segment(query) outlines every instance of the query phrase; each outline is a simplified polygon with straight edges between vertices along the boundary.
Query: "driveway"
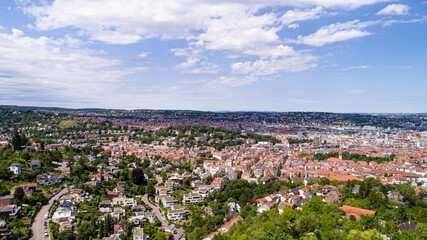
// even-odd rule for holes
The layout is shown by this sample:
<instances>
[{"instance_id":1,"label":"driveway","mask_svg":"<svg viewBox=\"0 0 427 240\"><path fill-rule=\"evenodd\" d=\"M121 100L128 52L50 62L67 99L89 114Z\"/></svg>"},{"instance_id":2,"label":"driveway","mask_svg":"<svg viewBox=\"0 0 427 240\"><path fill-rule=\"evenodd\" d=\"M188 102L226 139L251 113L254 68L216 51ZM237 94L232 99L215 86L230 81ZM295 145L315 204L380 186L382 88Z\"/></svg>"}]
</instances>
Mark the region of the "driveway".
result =
<instances>
[{"instance_id":1,"label":"driveway","mask_svg":"<svg viewBox=\"0 0 427 240\"><path fill-rule=\"evenodd\" d=\"M163 212L160 208L161 207L156 207L149 199L147 194L146 194L141 198L144 203L148 205L153 209L154 213L154 214L157 218L162 223L162 227L170 227L167 222ZM184 234L184 229L179 227L175 227L175 228L177 232L178 233L174 234L175 239L180 239Z\"/></svg>"},{"instance_id":2,"label":"driveway","mask_svg":"<svg viewBox=\"0 0 427 240\"><path fill-rule=\"evenodd\" d=\"M155 177L156 177L157 185L161 185L163 182L163 181L162 177L156 174Z\"/></svg>"},{"instance_id":3,"label":"driveway","mask_svg":"<svg viewBox=\"0 0 427 240\"><path fill-rule=\"evenodd\" d=\"M39 240L48 239L50 240L50 236L49 221L44 219L44 216L48 211L53 202L59 198L68 191L65 187L57 194L50 199L47 204L42 206L42 207L36 216L34 220L31 228L33 234L31 239L34 240ZM46 230L49 234L49 238L45 238L44 233ZM45 231L44 227L44 224L42 224L46 221L48 222L47 228Z\"/></svg>"}]
</instances>

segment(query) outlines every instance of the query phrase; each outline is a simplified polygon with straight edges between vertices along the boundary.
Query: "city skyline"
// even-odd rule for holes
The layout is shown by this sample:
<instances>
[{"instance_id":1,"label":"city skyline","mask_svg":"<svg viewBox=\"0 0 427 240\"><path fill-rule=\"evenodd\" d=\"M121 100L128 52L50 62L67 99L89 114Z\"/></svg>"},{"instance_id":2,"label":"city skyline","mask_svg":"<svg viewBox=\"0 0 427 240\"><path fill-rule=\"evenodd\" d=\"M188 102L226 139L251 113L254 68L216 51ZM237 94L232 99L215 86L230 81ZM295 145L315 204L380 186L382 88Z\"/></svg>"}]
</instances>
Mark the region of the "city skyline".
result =
<instances>
[{"instance_id":1,"label":"city skyline","mask_svg":"<svg viewBox=\"0 0 427 240\"><path fill-rule=\"evenodd\" d=\"M43 1L8 0L0 2L0 104L76 108L163 109L182 109L212 111L293 111L403 113L427 112L426 49L426 16L427 2L374 0L326 1L314 0L292 1L215 1L143 1L86 1L80 0L58 1Z\"/></svg>"}]
</instances>

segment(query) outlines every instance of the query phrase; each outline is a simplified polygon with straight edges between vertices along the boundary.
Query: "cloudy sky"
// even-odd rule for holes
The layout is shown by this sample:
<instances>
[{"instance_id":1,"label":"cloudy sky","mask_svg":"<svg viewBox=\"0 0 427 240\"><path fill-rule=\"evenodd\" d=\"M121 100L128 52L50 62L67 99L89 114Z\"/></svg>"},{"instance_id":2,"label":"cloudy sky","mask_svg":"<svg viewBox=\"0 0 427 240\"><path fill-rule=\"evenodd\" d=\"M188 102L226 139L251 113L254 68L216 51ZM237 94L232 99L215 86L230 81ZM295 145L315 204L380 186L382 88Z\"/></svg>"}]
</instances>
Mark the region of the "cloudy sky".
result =
<instances>
[{"instance_id":1,"label":"cloudy sky","mask_svg":"<svg viewBox=\"0 0 427 240\"><path fill-rule=\"evenodd\" d=\"M163 109L287 111L373 112L427 112L427 1L366 0L54 0L0 0L0 104L41 106L122 108L127 109Z\"/></svg>"}]
</instances>

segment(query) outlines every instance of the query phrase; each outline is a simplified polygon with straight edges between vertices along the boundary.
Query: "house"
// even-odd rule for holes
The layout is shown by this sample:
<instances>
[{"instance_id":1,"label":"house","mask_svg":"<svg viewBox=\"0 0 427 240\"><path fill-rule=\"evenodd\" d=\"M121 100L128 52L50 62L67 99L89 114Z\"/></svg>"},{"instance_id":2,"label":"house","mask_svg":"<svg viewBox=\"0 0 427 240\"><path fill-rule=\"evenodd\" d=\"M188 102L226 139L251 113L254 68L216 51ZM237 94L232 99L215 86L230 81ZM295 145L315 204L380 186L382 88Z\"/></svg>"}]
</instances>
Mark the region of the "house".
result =
<instances>
[{"instance_id":1,"label":"house","mask_svg":"<svg viewBox=\"0 0 427 240\"><path fill-rule=\"evenodd\" d=\"M62 173L63 174L67 176L69 176L71 172L71 171L70 167L64 167L61 169Z\"/></svg>"},{"instance_id":2,"label":"house","mask_svg":"<svg viewBox=\"0 0 427 240\"><path fill-rule=\"evenodd\" d=\"M123 207L129 206L132 207L136 205L137 205L136 200L132 199L134 198L120 197L116 197L118 198L113 198L112 201L113 205L119 205Z\"/></svg>"},{"instance_id":3,"label":"house","mask_svg":"<svg viewBox=\"0 0 427 240\"><path fill-rule=\"evenodd\" d=\"M143 228L138 228L140 227L136 228L135 227L133 234L133 240L148 240L147 235L144 234L144 232Z\"/></svg>"},{"instance_id":4,"label":"house","mask_svg":"<svg viewBox=\"0 0 427 240\"><path fill-rule=\"evenodd\" d=\"M119 207L117 208L113 208L113 211L111 212L111 216L116 219L121 219L126 216L126 214L125 210Z\"/></svg>"},{"instance_id":5,"label":"house","mask_svg":"<svg viewBox=\"0 0 427 240\"><path fill-rule=\"evenodd\" d=\"M217 189L219 190L224 188L225 186L225 179L223 178L217 178L211 183L211 187L212 186Z\"/></svg>"},{"instance_id":6,"label":"house","mask_svg":"<svg viewBox=\"0 0 427 240\"><path fill-rule=\"evenodd\" d=\"M73 201L72 203L72 198L70 195L67 199L67 196L64 196L60 201L60 203L54 214L52 218L52 221L56 223L68 221L71 221L75 218L71 216L78 210L74 207Z\"/></svg>"},{"instance_id":7,"label":"house","mask_svg":"<svg viewBox=\"0 0 427 240\"><path fill-rule=\"evenodd\" d=\"M340 191L336 190L333 190L326 194L323 200L325 202L329 204L329 203L338 202L342 202L343 196Z\"/></svg>"},{"instance_id":8,"label":"house","mask_svg":"<svg viewBox=\"0 0 427 240\"><path fill-rule=\"evenodd\" d=\"M176 222L182 221L186 219L187 215L189 215L189 213L188 209L178 204L176 204L171 207L171 210L168 211L167 216L169 220Z\"/></svg>"},{"instance_id":9,"label":"house","mask_svg":"<svg viewBox=\"0 0 427 240\"><path fill-rule=\"evenodd\" d=\"M101 182L101 174L92 174L91 176L91 180L94 181Z\"/></svg>"},{"instance_id":10,"label":"house","mask_svg":"<svg viewBox=\"0 0 427 240\"><path fill-rule=\"evenodd\" d=\"M267 202L267 203L259 207L258 206L257 213L258 215L266 211L270 210L273 206L274 205L270 202Z\"/></svg>"},{"instance_id":11,"label":"house","mask_svg":"<svg viewBox=\"0 0 427 240\"><path fill-rule=\"evenodd\" d=\"M22 174L22 164L18 163L12 163L9 168L10 170L11 171L15 173L13 174Z\"/></svg>"},{"instance_id":12,"label":"house","mask_svg":"<svg viewBox=\"0 0 427 240\"><path fill-rule=\"evenodd\" d=\"M111 201L107 200L105 201L103 201L99 203L99 210L102 212L111 212L113 208L113 203L112 205Z\"/></svg>"},{"instance_id":13,"label":"house","mask_svg":"<svg viewBox=\"0 0 427 240\"><path fill-rule=\"evenodd\" d=\"M292 203L282 201L282 202L279 203L278 208L279 214L281 214L282 213L284 208L287 207L294 209L295 207L296 206Z\"/></svg>"},{"instance_id":14,"label":"house","mask_svg":"<svg viewBox=\"0 0 427 240\"><path fill-rule=\"evenodd\" d=\"M30 163L30 168L33 170L37 169L41 169L41 161L37 159L36 160L32 160Z\"/></svg>"},{"instance_id":15,"label":"house","mask_svg":"<svg viewBox=\"0 0 427 240\"><path fill-rule=\"evenodd\" d=\"M120 234L112 234L111 236L102 238L102 240L122 240L120 238Z\"/></svg>"},{"instance_id":16,"label":"house","mask_svg":"<svg viewBox=\"0 0 427 240\"><path fill-rule=\"evenodd\" d=\"M14 201L15 197L14 199L14 195L10 195L8 196L0 196L0 206L5 206L12 205Z\"/></svg>"},{"instance_id":17,"label":"house","mask_svg":"<svg viewBox=\"0 0 427 240\"><path fill-rule=\"evenodd\" d=\"M163 207L167 209L171 209L173 205L179 204L178 200L175 199L169 195L160 195L155 197L155 201L158 202L162 203Z\"/></svg>"},{"instance_id":18,"label":"house","mask_svg":"<svg viewBox=\"0 0 427 240\"><path fill-rule=\"evenodd\" d=\"M407 221L409 222L405 222L398 225L397 227L399 230L400 231L410 231L412 233L417 235L418 236L421 234L416 230L416 226L415 225L412 221L412 220Z\"/></svg>"},{"instance_id":19,"label":"house","mask_svg":"<svg viewBox=\"0 0 427 240\"><path fill-rule=\"evenodd\" d=\"M226 223L218 229L213 233L202 239L205 240L212 240L217 234L221 234L221 235L227 232L238 222L242 220L241 216L234 218L228 222Z\"/></svg>"},{"instance_id":20,"label":"house","mask_svg":"<svg viewBox=\"0 0 427 240\"><path fill-rule=\"evenodd\" d=\"M203 202L203 197L201 196L197 193L192 193L188 194L184 194L183 200L183 204L197 203L202 202Z\"/></svg>"},{"instance_id":21,"label":"house","mask_svg":"<svg viewBox=\"0 0 427 240\"><path fill-rule=\"evenodd\" d=\"M165 182L165 187L169 188L171 190L175 190L177 187L176 183L170 180L169 180Z\"/></svg>"},{"instance_id":22,"label":"house","mask_svg":"<svg viewBox=\"0 0 427 240\"><path fill-rule=\"evenodd\" d=\"M203 182L199 180L194 180L196 181L192 181L191 184L192 187L197 188L202 186L205 184Z\"/></svg>"},{"instance_id":23,"label":"house","mask_svg":"<svg viewBox=\"0 0 427 240\"><path fill-rule=\"evenodd\" d=\"M6 237L11 235L11 231L9 229L7 224L5 220L0 219L0 237Z\"/></svg>"},{"instance_id":24,"label":"house","mask_svg":"<svg viewBox=\"0 0 427 240\"><path fill-rule=\"evenodd\" d=\"M161 195L167 195L173 192L170 188L166 187L161 187L162 186L158 187L155 187L156 193L156 194Z\"/></svg>"},{"instance_id":25,"label":"house","mask_svg":"<svg viewBox=\"0 0 427 240\"><path fill-rule=\"evenodd\" d=\"M352 215L358 220L360 219L360 215L362 215L371 216L376 214L376 211L368 210L360 208L350 206L346 205L343 205L342 208L342 210L346 212L346 216L348 216L348 217Z\"/></svg>"},{"instance_id":26,"label":"house","mask_svg":"<svg viewBox=\"0 0 427 240\"><path fill-rule=\"evenodd\" d=\"M59 229L58 231L60 232L68 230L73 230L73 226L72 222L66 221L58 223L60 224Z\"/></svg>"},{"instance_id":27,"label":"house","mask_svg":"<svg viewBox=\"0 0 427 240\"><path fill-rule=\"evenodd\" d=\"M15 218L19 216L21 212L21 207L16 205L8 205L6 206L0 206L0 217L11 218Z\"/></svg>"},{"instance_id":28,"label":"house","mask_svg":"<svg viewBox=\"0 0 427 240\"><path fill-rule=\"evenodd\" d=\"M215 190L214 188L210 188L206 187L204 188L200 188L193 190L193 193L198 193L200 196L204 198L210 195Z\"/></svg>"},{"instance_id":29,"label":"house","mask_svg":"<svg viewBox=\"0 0 427 240\"><path fill-rule=\"evenodd\" d=\"M115 192L119 194L119 195L123 195L125 191L125 188L119 185L117 185L113 190L113 192Z\"/></svg>"},{"instance_id":30,"label":"house","mask_svg":"<svg viewBox=\"0 0 427 240\"><path fill-rule=\"evenodd\" d=\"M112 191L108 191L107 194L107 198L110 199L116 198L119 197L119 193Z\"/></svg>"},{"instance_id":31,"label":"house","mask_svg":"<svg viewBox=\"0 0 427 240\"><path fill-rule=\"evenodd\" d=\"M230 202L226 205L228 206L229 212L234 212L232 211L239 213L241 208L240 209L240 205L233 202Z\"/></svg>"},{"instance_id":32,"label":"house","mask_svg":"<svg viewBox=\"0 0 427 240\"><path fill-rule=\"evenodd\" d=\"M45 173L37 175L37 184L48 186L52 186L57 184L61 182L61 181L56 174L51 172L46 172L48 173Z\"/></svg>"},{"instance_id":33,"label":"house","mask_svg":"<svg viewBox=\"0 0 427 240\"><path fill-rule=\"evenodd\" d=\"M86 193L81 189L73 189L70 194L70 196L71 196L79 202L82 202L90 200L91 198L89 194L90 193Z\"/></svg>"},{"instance_id":34,"label":"house","mask_svg":"<svg viewBox=\"0 0 427 240\"><path fill-rule=\"evenodd\" d=\"M15 186L10 189L10 194L13 196L17 188L21 188L23 189L26 196L27 197L33 196L32 195L33 193L37 191L37 183L31 183L27 184L23 184L19 186Z\"/></svg>"},{"instance_id":35,"label":"house","mask_svg":"<svg viewBox=\"0 0 427 240\"><path fill-rule=\"evenodd\" d=\"M123 221L120 221L118 224L114 225L114 234L121 235L123 232L126 236L128 232L128 228L126 224L125 225Z\"/></svg>"},{"instance_id":36,"label":"house","mask_svg":"<svg viewBox=\"0 0 427 240\"><path fill-rule=\"evenodd\" d=\"M290 199L290 202L294 204L298 204L299 200L300 200L300 196L296 195L294 197L293 195Z\"/></svg>"}]
</instances>

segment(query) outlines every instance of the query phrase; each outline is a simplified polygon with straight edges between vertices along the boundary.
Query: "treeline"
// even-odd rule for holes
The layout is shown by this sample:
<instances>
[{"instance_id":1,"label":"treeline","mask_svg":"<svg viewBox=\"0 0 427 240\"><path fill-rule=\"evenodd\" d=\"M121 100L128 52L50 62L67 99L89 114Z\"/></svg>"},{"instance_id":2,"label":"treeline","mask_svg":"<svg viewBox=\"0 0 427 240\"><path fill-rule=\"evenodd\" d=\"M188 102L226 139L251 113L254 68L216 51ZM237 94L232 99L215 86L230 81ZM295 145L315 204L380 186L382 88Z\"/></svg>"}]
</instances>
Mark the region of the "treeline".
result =
<instances>
[{"instance_id":1,"label":"treeline","mask_svg":"<svg viewBox=\"0 0 427 240\"><path fill-rule=\"evenodd\" d=\"M213 232L231 218L228 214L228 203L231 202L238 203L241 208L241 216L244 216L256 214L256 208L253 204L256 199L264 197L267 195L283 190L303 185L302 182L291 183L282 181L276 181L263 184L249 183L248 181L241 179L237 179L229 182L223 191L218 192L213 196L208 197L206 201L212 209L213 216L208 215L203 209L196 207L191 208L191 214L190 216L191 224L186 226L185 232L188 240L198 240L202 239Z\"/></svg>"},{"instance_id":2,"label":"treeline","mask_svg":"<svg viewBox=\"0 0 427 240\"><path fill-rule=\"evenodd\" d=\"M291 144L297 144L306 143L310 143L314 141L311 139L301 139L289 138L287 139L290 145Z\"/></svg>"},{"instance_id":3,"label":"treeline","mask_svg":"<svg viewBox=\"0 0 427 240\"><path fill-rule=\"evenodd\" d=\"M422 199L427 196L426 191L416 194L411 186L407 184L395 185L384 185L378 180L370 178L363 181L354 181L342 183L343 202L327 204L319 197L315 197L303 205L301 211L288 208L284 209L280 215L276 207L257 216L255 206L249 205L243 208L240 214L244 219L224 235L217 235L214 240L249 239L257 240L290 239L363 239L384 239L381 235L386 234L393 240L404 239L408 240L427 239L427 205ZM342 205L347 205L376 211L376 216L365 216L361 215L361 219L357 221L354 216L347 217L341 209ZM399 231L397 225L410 220L414 223L419 235L404 231ZM391 191L396 191L402 196L401 203L387 197L389 191ZM358 187L358 191L354 192L355 187Z\"/></svg>"},{"instance_id":4,"label":"treeline","mask_svg":"<svg viewBox=\"0 0 427 240\"><path fill-rule=\"evenodd\" d=\"M16 111L8 109L0 108L0 128L4 128L4 129L20 127L26 126L33 125L37 122L44 122L48 121L52 118L53 114L44 112L44 113L29 111Z\"/></svg>"},{"instance_id":5,"label":"treeline","mask_svg":"<svg viewBox=\"0 0 427 240\"><path fill-rule=\"evenodd\" d=\"M374 161L378 163L387 162L393 161L396 156L395 154L391 154L390 156L386 157L369 157L365 155L349 153L350 152L343 152L342 155L342 159L345 160L352 160L356 162L361 161L365 161L369 163L369 162ZM314 154L315 159L320 161L321 160L325 160L332 157L338 158L339 156L339 152L332 152L330 153L318 153Z\"/></svg>"}]
</instances>

